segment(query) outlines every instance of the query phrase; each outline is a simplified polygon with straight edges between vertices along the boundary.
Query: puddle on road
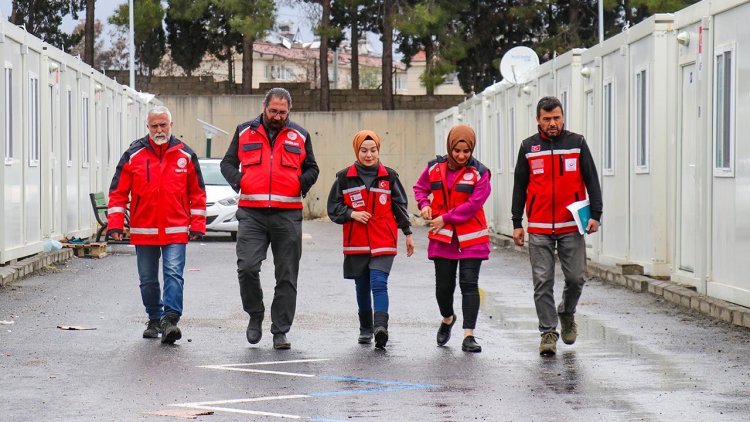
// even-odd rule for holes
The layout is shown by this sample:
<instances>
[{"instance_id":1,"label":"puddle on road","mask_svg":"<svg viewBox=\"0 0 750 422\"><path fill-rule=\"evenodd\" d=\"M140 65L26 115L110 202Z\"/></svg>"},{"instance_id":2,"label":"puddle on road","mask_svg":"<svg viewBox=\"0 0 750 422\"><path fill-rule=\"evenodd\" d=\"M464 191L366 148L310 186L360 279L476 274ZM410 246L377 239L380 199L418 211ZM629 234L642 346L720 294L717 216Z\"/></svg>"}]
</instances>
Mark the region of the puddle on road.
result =
<instances>
[{"instance_id":1,"label":"puddle on road","mask_svg":"<svg viewBox=\"0 0 750 422\"><path fill-rule=\"evenodd\" d=\"M612 415L613 410L624 419L661 420L682 417L704 419L723 414L722 410L738 411L736 404L732 405L729 397L722 393L705 369L695 371L692 362L665 350L661 351L640 343L638 339L607 326L595 317L578 314L576 320L578 324L579 341L571 347L559 341L556 357L546 358L537 355L539 341L538 322L532 298L519 295L496 298L484 293L481 310L486 322L500 329L503 341L513 352L509 358L518 362L526 371L514 369L513 374L526 378L516 383L528 383L533 396L543 397L550 394L566 396L565 400L573 409L602 410L602 415ZM529 306L518 306L521 301L529 302Z\"/></svg>"}]
</instances>

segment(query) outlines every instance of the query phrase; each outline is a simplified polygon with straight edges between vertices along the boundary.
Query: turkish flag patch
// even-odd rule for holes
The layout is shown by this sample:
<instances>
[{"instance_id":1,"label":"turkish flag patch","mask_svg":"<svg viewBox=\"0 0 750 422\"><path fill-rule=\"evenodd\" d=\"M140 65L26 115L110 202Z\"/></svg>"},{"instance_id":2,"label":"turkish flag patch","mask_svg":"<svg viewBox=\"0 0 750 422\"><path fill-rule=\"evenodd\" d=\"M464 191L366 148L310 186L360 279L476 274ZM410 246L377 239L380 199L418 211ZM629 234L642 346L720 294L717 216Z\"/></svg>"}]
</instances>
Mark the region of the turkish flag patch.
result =
<instances>
[{"instance_id":1,"label":"turkish flag patch","mask_svg":"<svg viewBox=\"0 0 750 422\"><path fill-rule=\"evenodd\" d=\"M532 145L531 148L531 152L539 152L541 150L541 146L539 145Z\"/></svg>"}]
</instances>

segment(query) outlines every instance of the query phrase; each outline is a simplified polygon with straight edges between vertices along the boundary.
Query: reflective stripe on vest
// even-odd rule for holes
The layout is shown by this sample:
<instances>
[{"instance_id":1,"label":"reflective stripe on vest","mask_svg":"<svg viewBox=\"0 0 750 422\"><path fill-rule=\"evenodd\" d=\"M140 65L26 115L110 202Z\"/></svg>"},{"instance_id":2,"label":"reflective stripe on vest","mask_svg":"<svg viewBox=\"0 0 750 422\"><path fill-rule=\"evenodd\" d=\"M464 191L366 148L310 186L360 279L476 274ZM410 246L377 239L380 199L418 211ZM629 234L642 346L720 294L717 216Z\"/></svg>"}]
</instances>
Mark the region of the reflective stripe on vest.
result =
<instances>
[{"instance_id":1,"label":"reflective stripe on vest","mask_svg":"<svg viewBox=\"0 0 750 422\"><path fill-rule=\"evenodd\" d=\"M554 155L575 154L580 154L580 148L574 148L572 149L566 149L554 150ZM549 150L544 151L525 153L526 158L531 158L545 155L549 155L553 152Z\"/></svg>"},{"instance_id":2,"label":"reflective stripe on vest","mask_svg":"<svg viewBox=\"0 0 750 422\"><path fill-rule=\"evenodd\" d=\"M191 215L201 215L205 216L207 215L206 210L202 209L191 209L190 211Z\"/></svg>"},{"instance_id":3,"label":"reflective stripe on vest","mask_svg":"<svg viewBox=\"0 0 750 422\"><path fill-rule=\"evenodd\" d=\"M186 226L179 226L177 227L166 227L165 229L165 233L167 234L182 233L188 233L189 228Z\"/></svg>"},{"instance_id":4,"label":"reflective stripe on vest","mask_svg":"<svg viewBox=\"0 0 750 422\"><path fill-rule=\"evenodd\" d=\"M550 223L542 223L528 222L528 227L535 228L539 228L552 229L554 224ZM570 221L568 222L556 223L555 222L554 227L576 227L577 225L575 221Z\"/></svg>"},{"instance_id":5,"label":"reflective stripe on vest","mask_svg":"<svg viewBox=\"0 0 750 422\"><path fill-rule=\"evenodd\" d=\"M355 247L351 246L349 247L345 247L343 248L344 252L348 252L346 251L353 252L369 252L371 247L367 246L361 246Z\"/></svg>"},{"instance_id":6,"label":"reflective stripe on vest","mask_svg":"<svg viewBox=\"0 0 750 422\"><path fill-rule=\"evenodd\" d=\"M158 233L158 228L137 228L131 227L130 229L130 233L133 234L153 235L157 235Z\"/></svg>"},{"instance_id":7,"label":"reflective stripe on vest","mask_svg":"<svg viewBox=\"0 0 750 422\"><path fill-rule=\"evenodd\" d=\"M123 207L112 207L107 209L108 214L111 214L119 212L119 213L123 213L125 212L125 208Z\"/></svg>"},{"instance_id":8,"label":"reflective stripe on vest","mask_svg":"<svg viewBox=\"0 0 750 422\"><path fill-rule=\"evenodd\" d=\"M371 250L371 252L373 255L386 252L391 252L395 253L397 252L397 248L383 247L381 248L376 248Z\"/></svg>"},{"instance_id":9,"label":"reflective stripe on vest","mask_svg":"<svg viewBox=\"0 0 750 422\"><path fill-rule=\"evenodd\" d=\"M240 200L257 201L274 201L288 203L302 203L302 197L300 196L293 197L277 195L259 194L240 194Z\"/></svg>"},{"instance_id":10,"label":"reflective stripe on vest","mask_svg":"<svg viewBox=\"0 0 750 422\"><path fill-rule=\"evenodd\" d=\"M454 231L452 230L447 229L443 228L444 229L440 229L436 234L438 235L447 236L447 237L452 238Z\"/></svg>"},{"instance_id":11,"label":"reflective stripe on vest","mask_svg":"<svg viewBox=\"0 0 750 422\"><path fill-rule=\"evenodd\" d=\"M488 236L488 230L481 230L479 231L462 235L459 235L458 238L459 242L463 242L479 238L486 236Z\"/></svg>"}]
</instances>

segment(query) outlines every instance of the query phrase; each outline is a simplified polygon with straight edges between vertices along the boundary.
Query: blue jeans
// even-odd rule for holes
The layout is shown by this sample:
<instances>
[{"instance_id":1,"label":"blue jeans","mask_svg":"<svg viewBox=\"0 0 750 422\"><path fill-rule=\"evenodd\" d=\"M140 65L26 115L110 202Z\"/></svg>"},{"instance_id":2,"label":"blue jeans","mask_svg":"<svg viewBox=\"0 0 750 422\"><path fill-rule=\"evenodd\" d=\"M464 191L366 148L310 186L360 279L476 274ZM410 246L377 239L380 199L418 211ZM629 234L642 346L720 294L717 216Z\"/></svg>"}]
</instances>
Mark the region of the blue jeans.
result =
<instances>
[{"instance_id":1,"label":"blue jeans","mask_svg":"<svg viewBox=\"0 0 750 422\"><path fill-rule=\"evenodd\" d=\"M372 312L372 303L374 300L374 312L388 312L389 302L387 284L389 274L383 271L375 269L370 269L369 274L356 277L355 282L357 302L359 312Z\"/></svg>"},{"instance_id":2,"label":"blue jeans","mask_svg":"<svg viewBox=\"0 0 750 422\"><path fill-rule=\"evenodd\" d=\"M171 244L163 246L136 245L137 266L139 275L141 296L149 319L160 320L169 312L181 316L183 307L183 289L184 283L183 274L186 252L186 244ZM159 260L162 255L163 275L164 282L163 295L163 301L158 277L159 267Z\"/></svg>"}]
</instances>

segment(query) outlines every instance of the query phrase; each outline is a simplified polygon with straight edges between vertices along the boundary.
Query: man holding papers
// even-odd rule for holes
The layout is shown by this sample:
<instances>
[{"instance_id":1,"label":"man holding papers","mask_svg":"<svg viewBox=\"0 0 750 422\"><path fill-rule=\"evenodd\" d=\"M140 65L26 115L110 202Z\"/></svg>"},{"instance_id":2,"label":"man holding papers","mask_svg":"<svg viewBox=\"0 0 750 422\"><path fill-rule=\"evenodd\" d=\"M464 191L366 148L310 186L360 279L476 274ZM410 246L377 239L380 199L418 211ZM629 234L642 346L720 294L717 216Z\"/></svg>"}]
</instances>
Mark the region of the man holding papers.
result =
<instances>
[{"instance_id":1,"label":"man holding papers","mask_svg":"<svg viewBox=\"0 0 750 422\"><path fill-rule=\"evenodd\" d=\"M537 104L536 118L538 123L538 133L522 141L515 169L514 186L512 202L513 237L516 244L523 247L525 233L522 225L523 215L525 210L529 235L529 250L534 286L534 297L541 335L540 355L549 356L556 354L556 344L559 336L556 330L559 316L563 343L573 345L577 336L577 326L574 319L574 313L583 288L586 265L585 241L569 206L586 200L588 196L590 218L579 223L586 233L598 232L602 209L602 197L596 168L591 153L583 136L564 129L564 113L561 102L556 97L544 97ZM562 301L556 309L554 297L555 249L558 255L565 278ZM579 217L587 213L577 212Z\"/></svg>"}]
</instances>

